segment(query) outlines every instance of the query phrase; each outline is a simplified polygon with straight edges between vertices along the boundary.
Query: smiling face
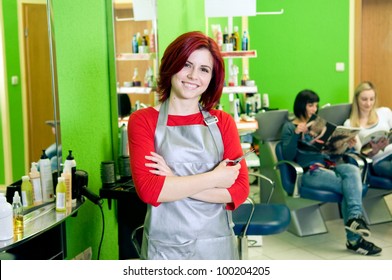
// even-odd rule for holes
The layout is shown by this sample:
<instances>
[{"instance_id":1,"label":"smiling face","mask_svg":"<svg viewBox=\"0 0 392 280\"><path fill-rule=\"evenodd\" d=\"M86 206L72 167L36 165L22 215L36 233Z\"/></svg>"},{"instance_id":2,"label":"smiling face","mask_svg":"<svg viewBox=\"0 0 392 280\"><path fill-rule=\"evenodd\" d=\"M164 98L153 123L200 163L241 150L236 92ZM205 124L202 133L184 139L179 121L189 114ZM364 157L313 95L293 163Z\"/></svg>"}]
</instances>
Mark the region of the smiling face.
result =
<instances>
[{"instance_id":1,"label":"smiling face","mask_svg":"<svg viewBox=\"0 0 392 280\"><path fill-rule=\"evenodd\" d=\"M307 103L306 106L306 112L308 120L314 113L315 115L318 109L318 102L314 102L312 103Z\"/></svg>"},{"instance_id":2,"label":"smiling face","mask_svg":"<svg viewBox=\"0 0 392 280\"><path fill-rule=\"evenodd\" d=\"M366 113L369 114L375 104L375 91L372 89L368 89L370 90L364 90L361 92L359 94L357 98L358 105L359 109L362 113Z\"/></svg>"},{"instance_id":3,"label":"smiling face","mask_svg":"<svg viewBox=\"0 0 392 280\"><path fill-rule=\"evenodd\" d=\"M171 93L170 95L179 99L198 99L205 92L208 87L212 77L213 67L213 59L211 53L206 49L198 49L193 52L189 57L184 66L179 72L172 76L171 82L172 84Z\"/></svg>"}]
</instances>

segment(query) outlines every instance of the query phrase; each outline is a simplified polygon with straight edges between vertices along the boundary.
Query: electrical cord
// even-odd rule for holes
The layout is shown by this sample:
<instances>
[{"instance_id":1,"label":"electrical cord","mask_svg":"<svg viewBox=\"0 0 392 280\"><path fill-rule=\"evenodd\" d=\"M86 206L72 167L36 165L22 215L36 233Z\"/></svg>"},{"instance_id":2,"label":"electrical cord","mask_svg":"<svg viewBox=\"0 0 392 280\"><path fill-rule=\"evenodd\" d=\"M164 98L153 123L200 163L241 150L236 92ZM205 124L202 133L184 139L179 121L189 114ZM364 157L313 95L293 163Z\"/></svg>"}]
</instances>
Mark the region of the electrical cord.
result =
<instances>
[{"instance_id":1,"label":"electrical cord","mask_svg":"<svg viewBox=\"0 0 392 280\"><path fill-rule=\"evenodd\" d=\"M100 241L99 245L98 250L97 260L100 260L100 257L101 249L104 237L105 225L104 215L103 208L102 206L103 202L99 204L97 204L99 207L101 212L102 218L102 232Z\"/></svg>"}]
</instances>

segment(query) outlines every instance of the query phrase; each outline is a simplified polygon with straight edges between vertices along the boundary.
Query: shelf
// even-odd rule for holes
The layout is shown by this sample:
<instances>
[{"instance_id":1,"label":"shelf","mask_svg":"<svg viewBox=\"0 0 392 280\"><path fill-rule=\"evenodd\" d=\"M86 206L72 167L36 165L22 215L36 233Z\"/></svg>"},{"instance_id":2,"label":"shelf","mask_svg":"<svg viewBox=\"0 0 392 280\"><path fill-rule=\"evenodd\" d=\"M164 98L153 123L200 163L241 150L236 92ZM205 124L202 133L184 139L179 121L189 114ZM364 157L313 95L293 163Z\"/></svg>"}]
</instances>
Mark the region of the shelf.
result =
<instances>
[{"instance_id":1,"label":"shelf","mask_svg":"<svg viewBox=\"0 0 392 280\"><path fill-rule=\"evenodd\" d=\"M120 94L150 94L152 90L152 88L148 87L119 87L121 88L117 88L117 93Z\"/></svg>"},{"instance_id":2,"label":"shelf","mask_svg":"<svg viewBox=\"0 0 392 280\"><path fill-rule=\"evenodd\" d=\"M258 123L256 120L248 121L241 120L238 122L236 122L236 124L238 131L240 135L244 135L249 134L255 132L258 128Z\"/></svg>"},{"instance_id":3,"label":"shelf","mask_svg":"<svg viewBox=\"0 0 392 280\"><path fill-rule=\"evenodd\" d=\"M257 86L230 86L228 87L223 87L223 89L222 93L257 93L258 91Z\"/></svg>"},{"instance_id":4,"label":"shelf","mask_svg":"<svg viewBox=\"0 0 392 280\"><path fill-rule=\"evenodd\" d=\"M221 53L222 57L227 58L244 58L248 57L249 58L253 58L257 57L257 51L255 50L251 50L247 51L234 51L226 52L222 51Z\"/></svg>"},{"instance_id":5,"label":"shelf","mask_svg":"<svg viewBox=\"0 0 392 280\"><path fill-rule=\"evenodd\" d=\"M156 53L121 53L116 56L116 60L119 61L135 61L148 60L152 60L156 58Z\"/></svg>"}]
</instances>

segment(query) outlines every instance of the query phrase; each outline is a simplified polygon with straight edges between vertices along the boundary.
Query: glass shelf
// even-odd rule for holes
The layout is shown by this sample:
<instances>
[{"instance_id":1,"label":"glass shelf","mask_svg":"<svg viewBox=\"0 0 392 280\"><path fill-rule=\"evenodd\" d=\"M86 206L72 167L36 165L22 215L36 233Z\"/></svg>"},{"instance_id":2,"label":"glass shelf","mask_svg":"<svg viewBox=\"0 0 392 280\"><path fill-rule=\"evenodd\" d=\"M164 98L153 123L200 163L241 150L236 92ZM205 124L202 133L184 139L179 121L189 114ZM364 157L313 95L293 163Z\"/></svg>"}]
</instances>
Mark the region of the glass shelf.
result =
<instances>
[{"instance_id":1,"label":"glass shelf","mask_svg":"<svg viewBox=\"0 0 392 280\"><path fill-rule=\"evenodd\" d=\"M221 53L222 57L227 58L244 58L248 57L249 58L253 58L257 57L257 51L255 50L250 50L246 51L228 51L230 52L222 51Z\"/></svg>"},{"instance_id":2,"label":"glass shelf","mask_svg":"<svg viewBox=\"0 0 392 280\"><path fill-rule=\"evenodd\" d=\"M152 60L156 58L156 53L121 53L116 56L116 60L119 61L133 61L148 60Z\"/></svg>"},{"instance_id":3,"label":"glass shelf","mask_svg":"<svg viewBox=\"0 0 392 280\"><path fill-rule=\"evenodd\" d=\"M228 86L224 87L222 93L257 93L258 91L257 86Z\"/></svg>"},{"instance_id":4,"label":"glass shelf","mask_svg":"<svg viewBox=\"0 0 392 280\"><path fill-rule=\"evenodd\" d=\"M120 94L150 94L152 90L152 88L148 87L121 87L117 88L117 93Z\"/></svg>"}]
</instances>

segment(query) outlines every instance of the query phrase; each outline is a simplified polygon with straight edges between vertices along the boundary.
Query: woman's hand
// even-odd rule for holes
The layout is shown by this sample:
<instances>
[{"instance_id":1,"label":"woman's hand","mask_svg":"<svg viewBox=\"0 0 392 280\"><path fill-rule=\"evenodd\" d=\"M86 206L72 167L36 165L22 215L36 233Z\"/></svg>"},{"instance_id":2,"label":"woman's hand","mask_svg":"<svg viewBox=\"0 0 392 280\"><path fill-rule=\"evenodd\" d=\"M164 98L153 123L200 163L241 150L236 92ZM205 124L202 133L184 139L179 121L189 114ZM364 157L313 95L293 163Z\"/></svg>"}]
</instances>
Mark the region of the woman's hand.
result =
<instances>
[{"instance_id":1,"label":"woman's hand","mask_svg":"<svg viewBox=\"0 0 392 280\"><path fill-rule=\"evenodd\" d=\"M145 156L146 159L153 162L154 163L149 162L145 164L146 167L150 167L152 169L148 170L155 175L166 176L175 176L171 170L166 163L163 157L158 154L152 151L150 157L149 155Z\"/></svg>"},{"instance_id":2,"label":"woman's hand","mask_svg":"<svg viewBox=\"0 0 392 280\"><path fill-rule=\"evenodd\" d=\"M348 139L347 144L348 144L348 148L351 148L355 147L356 143L357 143L357 139L355 137L351 137L353 138Z\"/></svg>"},{"instance_id":3,"label":"woman's hand","mask_svg":"<svg viewBox=\"0 0 392 280\"><path fill-rule=\"evenodd\" d=\"M230 163L227 158L226 160L222 161L212 172L214 173L214 179L216 187L221 188L229 188L233 185L239 174L239 171L241 167L241 164L239 163L235 165L229 166Z\"/></svg>"},{"instance_id":4,"label":"woman's hand","mask_svg":"<svg viewBox=\"0 0 392 280\"><path fill-rule=\"evenodd\" d=\"M372 152L374 155L378 153L380 150L384 150L385 148L389 143L387 138L383 137L377 142L375 142L371 141L370 143L372 147Z\"/></svg>"},{"instance_id":5,"label":"woman's hand","mask_svg":"<svg viewBox=\"0 0 392 280\"><path fill-rule=\"evenodd\" d=\"M295 129L295 133L297 134L306 133L308 132L308 128L307 123L303 122L302 122L298 124Z\"/></svg>"}]
</instances>

